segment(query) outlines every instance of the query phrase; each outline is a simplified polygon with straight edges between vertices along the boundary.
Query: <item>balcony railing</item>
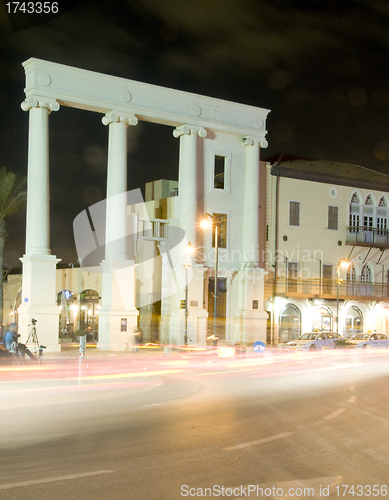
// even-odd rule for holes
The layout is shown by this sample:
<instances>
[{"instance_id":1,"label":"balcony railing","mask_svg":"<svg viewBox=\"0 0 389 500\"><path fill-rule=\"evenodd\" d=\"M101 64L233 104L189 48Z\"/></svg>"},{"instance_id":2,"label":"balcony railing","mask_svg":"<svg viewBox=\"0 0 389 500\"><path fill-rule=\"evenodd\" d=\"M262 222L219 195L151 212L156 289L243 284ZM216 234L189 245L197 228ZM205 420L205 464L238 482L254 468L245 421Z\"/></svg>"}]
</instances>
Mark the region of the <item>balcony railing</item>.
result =
<instances>
[{"instance_id":1,"label":"balcony railing","mask_svg":"<svg viewBox=\"0 0 389 500\"><path fill-rule=\"evenodd\" d=\"M365 226L348 226L347 229L347 237L346 244L356 245L361 246L380 246L389 247L389 229L376 228Z\"/></svg>"},{"instance_id":2,"label":"balcony railing","mask_svg":"<svg viewBox=\"0 0 389 500\"><path fill-rule=\"evenodd\" d=\"M313 298L325 298L336 299L338 288L336 280L287 278L283 277L277 277L275 281L271 280L267 280L265 284L265 291L268 296L274 294L282 296L289 296ZM389 283L373 283L359 282L355 281L351 282L341 280L339 283L339 298L344 299L350 299L367 298L371 300L376 299L386 300L389 296Z\"/></svg>"},{"instance_id":3,"label":"balcony railing","mask_svg":"<svg viewBox=\"0 0 389 500\"><path fill-rule=\"evenodd\" d=\"M171 221L164 219L148 219L140 217L139 218L138 238L141 239L157 241L166 241L170 240L170 233Z\"/></svg>"}]
</instances>

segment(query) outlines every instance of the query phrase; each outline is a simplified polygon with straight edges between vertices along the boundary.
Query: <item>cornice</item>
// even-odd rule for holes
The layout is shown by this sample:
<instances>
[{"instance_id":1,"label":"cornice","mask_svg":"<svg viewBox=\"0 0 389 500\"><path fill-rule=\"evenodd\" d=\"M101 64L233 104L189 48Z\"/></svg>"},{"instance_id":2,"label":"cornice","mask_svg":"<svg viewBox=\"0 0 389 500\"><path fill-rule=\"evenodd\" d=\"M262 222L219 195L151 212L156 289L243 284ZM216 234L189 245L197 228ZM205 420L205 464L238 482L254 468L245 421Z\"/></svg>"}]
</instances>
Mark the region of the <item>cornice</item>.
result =
<instances>
[{"instance_id":1,"label":"cornice","mask_svg":"<svg viewBox=\"0 0 389 500\"><path fill-rule=\"evenodd\" d=\"M138 119L177 127L184 123L193 126L244 136L254 135L264 139L266 132L266 120L269 110L256 107L157 86L41 60L32 58L23 63L26 75L26 86L25 91L27 99L36 93L48 99L57 100L61 105L99 112L105 114L115 110L119 115L123 113L135 115Z\"/></svg>"}]
</instances>

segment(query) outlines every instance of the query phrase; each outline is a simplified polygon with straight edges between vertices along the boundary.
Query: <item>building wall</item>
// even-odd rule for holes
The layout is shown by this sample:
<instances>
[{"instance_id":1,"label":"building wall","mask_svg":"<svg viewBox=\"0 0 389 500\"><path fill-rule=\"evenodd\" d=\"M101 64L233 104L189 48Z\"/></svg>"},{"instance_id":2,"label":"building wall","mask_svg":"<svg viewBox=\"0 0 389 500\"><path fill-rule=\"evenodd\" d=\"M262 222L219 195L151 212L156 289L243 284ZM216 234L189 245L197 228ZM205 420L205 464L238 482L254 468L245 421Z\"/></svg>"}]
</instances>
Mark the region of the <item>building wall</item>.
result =
<instances>
[{"instance_id":1,"label":"building wall","mask_svg":"<svg viewBox=\"0 0 389 500\"><path fill-rule=\"evenodd\" d=\"M14 321L15 315L15 309L19 304L16 303L17 296L22 287L22 276L18 274L9 274L3 284L3 322L4 326L5 326Z\"/></svg>"},{"instance_id":2,"label":"building wall","mask_svg":"<svg viewBox=\"0 0 389 500\"><path fill-rule=\"evenodd\" d=\"M278 208L276 202L277 175L270 175L269 165L267 171L267 205L271 212L267 219L269 227L269 240L266 245L268 280L265 307L268 311L274 311L274 336L282 341L281 315L289 303L295 306L301 311L301 333L313 330L320 307L326 307L332 312L332 330L336 327L337 302L336 298L337 280L337 265L343 258L352 262L356 271L356 280L360 281L362 266L367 263L372 271L372 282L383 284L383 293L375 300L364 298L363 293L356 301L354 296L344 297L345 283L348 271L340 268L340 288L342 292L339 302L339 332L342 334L346 316L352 308L357 308L363 315L363 332L378 330L387 334L387 314L389 307L386 294L387 278L387 271L389 267L389 250L376 247L347 245L349 220L349 208L352 195L357 192L363 201L371 194L376 207L382 196L388 201L388 193L380 191L293 178L279 177ZM292 262L298 263L298 280L313 280L317 289L315 294L311 284L304 289L312 292L304 294L303 287L298 286L301 293L288 294L287 288L274 301L271 297L274 291L272 280L276 264L278 279L287 278L287 264ZM323 265L332 265L332 283L327 283L331 291L326 297L322 287L319 291L319 280L323 278ZM289 201L300 201L300 226L294 226L289 224ZM328 228L328 206L337 206L339 211L339 222L337 230ZM276 249L276 219L278 215L278 240ZM262 164L262 170L267 168Z\"/></svg>"}]
</instances>

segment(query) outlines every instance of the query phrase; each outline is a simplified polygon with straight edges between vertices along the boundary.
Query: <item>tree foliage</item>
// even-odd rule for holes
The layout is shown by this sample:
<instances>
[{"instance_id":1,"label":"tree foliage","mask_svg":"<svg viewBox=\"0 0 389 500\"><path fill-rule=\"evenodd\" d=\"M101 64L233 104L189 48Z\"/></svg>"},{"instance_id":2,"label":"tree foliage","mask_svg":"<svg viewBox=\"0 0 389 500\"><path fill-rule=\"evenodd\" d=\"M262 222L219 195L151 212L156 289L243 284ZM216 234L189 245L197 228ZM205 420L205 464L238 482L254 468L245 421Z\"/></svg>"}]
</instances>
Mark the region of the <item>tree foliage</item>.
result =
<instances>
[{"instance_id":1,"label":"tree foliage","mask_svg":"<svg viewBox=\"0 0 389 500\"><path fill-rule=\"evenodd\" d=\"M3 259L6 236L7 235L6 230L7 219L19 215L23 214L26 204L27 197L26 184L26 177L22 176L11 171L7 171L5 167L0 168L0 272L0 326L3 322Z\"/></svg>"}]
</instances>

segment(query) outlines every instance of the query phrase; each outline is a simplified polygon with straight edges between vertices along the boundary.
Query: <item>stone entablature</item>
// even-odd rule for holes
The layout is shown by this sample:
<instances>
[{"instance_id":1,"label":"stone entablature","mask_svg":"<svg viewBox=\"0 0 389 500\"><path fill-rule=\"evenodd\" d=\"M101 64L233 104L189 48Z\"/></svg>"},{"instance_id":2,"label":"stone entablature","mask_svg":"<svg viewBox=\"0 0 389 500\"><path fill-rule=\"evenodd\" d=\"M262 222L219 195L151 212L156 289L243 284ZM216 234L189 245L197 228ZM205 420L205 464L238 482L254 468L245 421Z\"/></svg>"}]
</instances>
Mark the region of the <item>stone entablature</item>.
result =
<instances>
[{"instance_id":1,"label":"stone entablature","mask_svg":"<svg viewBox=\"0 0 389 500\"><path fill-rule=\"evenodd\" d=\"M184 123L196 124L216 130L265 138L266 130L266 118L269 110L162 87L67 66L30 57L23 65L26 73L26 93L27 101L32 97L39 102L43 98L56 100L60 104L81 109L100 112L105 114L114 110L118 113L122 112L136 115L138 119L174 126L178 126Z\"/></svg>"}]
</instances>

